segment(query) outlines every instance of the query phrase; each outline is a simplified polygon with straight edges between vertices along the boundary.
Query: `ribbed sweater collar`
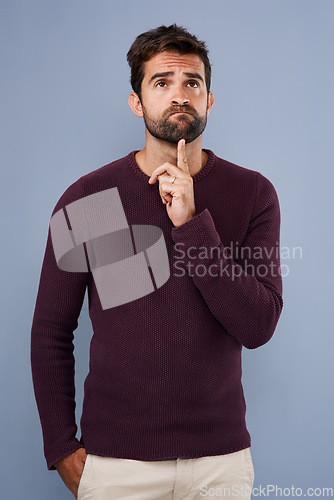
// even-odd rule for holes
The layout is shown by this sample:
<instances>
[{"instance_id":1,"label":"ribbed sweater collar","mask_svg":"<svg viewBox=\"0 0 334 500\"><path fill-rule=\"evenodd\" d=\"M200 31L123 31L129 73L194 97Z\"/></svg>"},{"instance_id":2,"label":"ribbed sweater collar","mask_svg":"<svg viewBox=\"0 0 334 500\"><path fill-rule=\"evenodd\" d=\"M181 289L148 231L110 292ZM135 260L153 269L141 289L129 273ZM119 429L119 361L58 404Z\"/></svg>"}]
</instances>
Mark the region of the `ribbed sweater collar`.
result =
<instances>
[{"instance_id":1,"label":"ribbed sweater collar","mask_svg":"<svg viewBox=\"0 0 334 500\"><path fill-rule=\"evenodd\" d=\"M212 169L214 165L215 161L215 154L211 150L207 149L202 149L208 156L207 162L202 170L193 176L193 182L196 183L203 179ZM147 183L149 179L149 176L141 170L136 161L135 156L140 150L134 150L128 154L127 159L128 164L132 171L140 178Z\"/></svg>"}]
</instances>

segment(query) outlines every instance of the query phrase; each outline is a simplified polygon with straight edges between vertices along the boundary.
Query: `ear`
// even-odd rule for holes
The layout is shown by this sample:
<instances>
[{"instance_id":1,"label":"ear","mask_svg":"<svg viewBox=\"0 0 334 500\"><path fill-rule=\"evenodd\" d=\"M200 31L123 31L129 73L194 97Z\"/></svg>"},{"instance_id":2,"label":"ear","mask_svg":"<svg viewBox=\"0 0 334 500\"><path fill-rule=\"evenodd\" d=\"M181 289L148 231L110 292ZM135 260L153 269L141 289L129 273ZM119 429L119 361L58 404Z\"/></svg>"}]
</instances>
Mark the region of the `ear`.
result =
<instances>
[{"instance_id":1,"label":"ear","mask_svg":"<svg viewBox=\"0 0 334 500\"><path fill-rule=\"evenodd\" d=\"M208 100L207 111L207 115L209 114L215 101L214 102L214 98L212 92L210 91L208 95Z\"/></svg>"},{"instance_id":2,"label":"ear","mask_svg":"<svg viewBox=\"0 0 334 500\"><path fill-rule=\"evenodd\" d=\"M135 92L131 92L129 96L128 101L130 107L135 115L139 117L143 117L142 106L141 102L138 96Z\"/></svg>"}]
</instances>

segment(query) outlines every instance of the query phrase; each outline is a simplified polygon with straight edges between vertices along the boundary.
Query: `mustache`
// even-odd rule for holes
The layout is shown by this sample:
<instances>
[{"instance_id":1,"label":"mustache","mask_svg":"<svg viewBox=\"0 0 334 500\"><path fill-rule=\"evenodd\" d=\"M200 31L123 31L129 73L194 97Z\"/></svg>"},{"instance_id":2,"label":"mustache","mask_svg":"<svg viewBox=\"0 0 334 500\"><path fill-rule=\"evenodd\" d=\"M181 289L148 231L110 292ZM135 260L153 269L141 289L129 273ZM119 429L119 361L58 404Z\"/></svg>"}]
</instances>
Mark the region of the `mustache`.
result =
<instances>
[{"instance_id":1,"label":"mustache","mask_svg":"<svg viewBox=\"0 0 334 500\"><path fill-rule=\"evenodd\" d=\"M197 114L196 110L195 110L189 106L173 106L173 107L166 111L166 112L170 117L172 114L179 113L186 113L190 114L194 116L197 116Z\"/></svg>"}]
</instances>

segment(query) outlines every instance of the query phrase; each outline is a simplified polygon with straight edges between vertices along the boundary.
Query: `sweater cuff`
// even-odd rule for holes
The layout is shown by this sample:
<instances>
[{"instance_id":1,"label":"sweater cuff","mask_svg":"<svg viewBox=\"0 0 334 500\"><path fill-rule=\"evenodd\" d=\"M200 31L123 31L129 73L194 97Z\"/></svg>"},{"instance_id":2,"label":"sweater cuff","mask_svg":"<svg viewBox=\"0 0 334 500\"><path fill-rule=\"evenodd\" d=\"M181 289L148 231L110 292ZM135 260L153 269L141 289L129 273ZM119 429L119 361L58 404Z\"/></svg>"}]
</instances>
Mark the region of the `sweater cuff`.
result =
<instances>
[{"instance_id":1,"label":"sweater cuff","mask_svg":"<svg viewBox=\"0 0 334 500\"><path fill-rule=\"evenodd\" d=\"M76 439L71 443L70 443L65 447L60 450L56 450L53 456L47 456L46 458L47 466L49 470L56 470L55 463L56 463L63 458L73 453L79 449L79 448L83 448L83 445Z\"/></svg>"},{"instance_id":2,"label":"sweater cuff","mask_svg":"<svg viewBox=\"0 0 334 500\"><path fill-rule=\"evenodd\" d=\"M190 245L195 245L197 248L205 246L218 246L221 242L220 237L216 230L214 222L208 209L206 209L188 221L181 225L172 229L171 235L175 243L182 243L187 246Z\"/></svg>"}]
</instances>

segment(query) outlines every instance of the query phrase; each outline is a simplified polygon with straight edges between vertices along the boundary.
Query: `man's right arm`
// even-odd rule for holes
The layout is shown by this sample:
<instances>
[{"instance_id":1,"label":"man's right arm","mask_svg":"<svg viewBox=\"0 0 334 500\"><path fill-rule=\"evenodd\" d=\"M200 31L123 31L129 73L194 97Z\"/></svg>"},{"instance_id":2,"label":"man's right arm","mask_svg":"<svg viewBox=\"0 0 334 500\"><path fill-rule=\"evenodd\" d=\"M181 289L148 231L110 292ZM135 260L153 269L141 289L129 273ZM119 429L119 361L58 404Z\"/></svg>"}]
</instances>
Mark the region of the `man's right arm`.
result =
<instances>
[{"instance_id":1,"label":"man's right arm","mask_svg":"<svg viewBox=\"0 0 334 500\"><path fill-rule=\"evenodd\" d=\"M82 446L76 437L77 428L75 420L75 392L74 379L73 332L78 324L78 319L82 306L88 279L88 273L70 272L61 270L57 265L53 248L50 230L43 263L31 334L31 355L32 371L35 394L42 427L44 443L44 450L48 468L53 470L56 462L78 450ZM55 211L68 200L67 192L57 205Z\"/></svg>"}]
</instances>

